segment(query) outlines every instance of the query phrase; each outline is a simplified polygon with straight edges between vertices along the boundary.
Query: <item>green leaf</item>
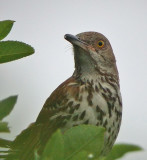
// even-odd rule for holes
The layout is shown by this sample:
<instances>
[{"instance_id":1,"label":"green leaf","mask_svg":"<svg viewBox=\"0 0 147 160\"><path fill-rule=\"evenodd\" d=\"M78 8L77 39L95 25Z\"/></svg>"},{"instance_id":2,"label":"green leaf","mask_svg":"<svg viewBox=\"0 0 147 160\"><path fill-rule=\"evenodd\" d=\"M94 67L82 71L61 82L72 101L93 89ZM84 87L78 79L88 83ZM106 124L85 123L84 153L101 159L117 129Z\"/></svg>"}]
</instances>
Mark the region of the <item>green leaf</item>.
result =
<instances>
[{"instance_id":1,"label":"green leaf","mask_svg":"<svg viewBox=\"0 0 147 160\"><path fill-rule=\"evenodd\" d=\"M63 158L64 156L64 145L63 136L60 130L57 130L52 136L50 140L48 142L44 150L43 154L41 158L41 160L61 160L65 158Z\"/></svg>"},{"instance_id":2,"label":"green leaf","mask_svg":"<svg viewBox=\"0 0 147 160\"><path fill-rule=\"evenodd\" d=\"M9 148L9 147L12 142L11 140L8 140L0 138L0 147ZM1 152L1 151L0 150L0 152Z\"/></svg>"},{"instance_id":3,"label":"green leaf","mask_svg":"<svg viewBox=\"0 0 147 160\"><path fill-rule=\"evenodd\" d=\"M16 41L1 41L0 44L0 63L3 63L19 59L30 55L34 53L34 49L29 45L22 42Z\"/></svg>"},{"instance_id":4,"label":"green leaf","mask_svg":"<svg viewBox=\"0 0 147 160\"><path fill-rule=\"evenodd\" d=\"M74 157L81 152L86 152L87 154L87 159L89 154L92 154L94 158L99 157L100 154L104 144L104 135L105 129L101 127L98 127L90 125L79 125L81 126L74 127L70 129L65 132L63 138L64 136L65 154L65 160L73 160Z\"/></svg>"},{"instance_id":5,"label":"green leaf","mask_svg":"<svg viewBox=\"0 0 147 160\"><path fill-rule=\"evenodd\" d=\"M114 145L111 151L107 156L105 159L106 160L115 160L122 157L123 156L127 153L130 152L137 151L141 151L142 149L142 148L136 145L126 144L117 144L115 145Z\"/></svg>"},{"instance_id":6,"label":"green leaf","mask_svg":"<svg viewBox=\"0 0 147 160\"><path fill-rule=\"evenodd\" d=\"M0 101L0 120L1 120L8 115L9 115L9 114L12 110L14 106L15 105L17 100L17 96L11 96L5 99Z\"/></svg>"},{"instance_id":7,"label":"green leaf","mask_svg":"<svg viewBox=\"0 0 147 160\"><path fill-rule=\"evenodd\" d=\"M38 154L36 150L34 154L35 154L34 157L35 155L34 160L40 160L40 156Z\"/></svg>"},{"instance_id":8,"label":"green leaf","mask_svg":"<svg viewBox=\"0 0 147 160\"><path fill-rule=\"evenodd\" d=\"M78 153L74 156L73 156L72 160L87 160L88 156L87 157L88 153L85 151L83 151Z\"/></svg>"},{"instance_id":9,"label":"green leaf","mask_svg":"<svg viewBox=\"0 0 147 160\"><path fill-rule=\"evenodd\" d=\"M13 23L16 21L8 20L3 20L5 21L0 21L0 40L1 40L6 37L9 33L13 25Z\"/></svg>"},{"instance_id":10,"label":"green leaf","mask_svg":"<svg viewBox=\"0 0 147 160\"><path fill-rule=\"evenodd\" d=\"M1 122L0 120L0 132L10 132L9 128L8 127L8 123L6 122Z\"/></svg>"}]
</instances>

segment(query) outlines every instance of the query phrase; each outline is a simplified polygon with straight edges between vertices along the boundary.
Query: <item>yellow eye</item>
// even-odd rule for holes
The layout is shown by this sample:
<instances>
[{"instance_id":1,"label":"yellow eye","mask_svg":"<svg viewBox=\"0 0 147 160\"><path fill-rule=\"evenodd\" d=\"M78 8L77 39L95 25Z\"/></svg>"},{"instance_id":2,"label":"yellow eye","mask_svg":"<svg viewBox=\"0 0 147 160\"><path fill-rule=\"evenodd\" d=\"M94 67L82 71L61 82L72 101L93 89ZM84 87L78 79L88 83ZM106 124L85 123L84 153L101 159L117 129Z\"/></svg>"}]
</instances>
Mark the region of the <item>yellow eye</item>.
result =
<instances>
[{"instance_id":1,"label":"yellow eye","mask_svg":"<svg viewBox=\"0 0 147 160\"><path fill-rule=\"evenodd\" d=\"M100 42L99 40L97 44L99 48L102 48L104 45L104 41L100 40Z\"/></svg>"}]
</instances>

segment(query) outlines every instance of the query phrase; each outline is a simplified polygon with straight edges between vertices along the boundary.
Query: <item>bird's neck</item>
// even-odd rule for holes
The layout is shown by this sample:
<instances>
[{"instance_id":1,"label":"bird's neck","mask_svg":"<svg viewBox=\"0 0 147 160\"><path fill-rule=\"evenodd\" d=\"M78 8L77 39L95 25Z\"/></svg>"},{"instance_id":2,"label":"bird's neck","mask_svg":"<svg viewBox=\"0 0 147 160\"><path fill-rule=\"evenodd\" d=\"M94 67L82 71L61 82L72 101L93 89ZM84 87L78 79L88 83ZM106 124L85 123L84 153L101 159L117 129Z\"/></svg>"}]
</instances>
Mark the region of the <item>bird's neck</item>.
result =
<instances>
[{"instance_id":1,"label":"bird's neck","mask_svg":"<svg viewBox=\"0 0 147 160\"><path fill-rule=\"evenodd\" d=\"M110 73L108 73L100 69L95 68L94 70L84 70L84 68L79 67L77 68L76 68L73 74L73 78L74 77L79 80L80 80L85 83L90 82L95 82L93 83L101 82L103 83L104 81L104 83L109 81L112 84L118 85L117 86L119 89L119 80L118 75L114 75Z\"/></svg>"}]
</instances>

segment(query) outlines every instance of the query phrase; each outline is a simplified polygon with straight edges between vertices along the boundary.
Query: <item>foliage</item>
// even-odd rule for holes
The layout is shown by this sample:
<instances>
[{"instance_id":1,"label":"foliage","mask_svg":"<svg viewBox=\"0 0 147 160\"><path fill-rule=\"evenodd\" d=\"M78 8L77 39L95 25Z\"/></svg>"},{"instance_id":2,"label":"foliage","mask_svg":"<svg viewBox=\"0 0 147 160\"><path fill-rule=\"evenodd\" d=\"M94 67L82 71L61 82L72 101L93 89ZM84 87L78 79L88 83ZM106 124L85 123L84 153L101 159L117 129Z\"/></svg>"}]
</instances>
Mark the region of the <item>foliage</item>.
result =
<instances>
[{"instance_id":1,"label":"foliage","mask_svg":"<svg viewBox=\"0 0 147 160\"><path fill-rule=\"evenodd\" d=\"M26 56L28 56L34 53L34 49L29 45L24 43L25 42L14 41L10 41L10 40L8 41L0 41L0 63L3 63L15 60L22 58ZM8 20L4 20L6 21L0 21L0 40L1 40L6 37L9 33L13 25L14 21Z\"/></svg>"},{"instance_id":2,"label":"foliage","mask_svg":"<svg viewBox=\"0 0 147 160\"><path fill-rule=\"evenodd\" d=\"M142 148L136 145L128 144L115 144L112 149L111 151L104 160L114 160L119 158L125 155L126 153L136 151L141 151L142 149Z\"/></svg>"},{"instance_id":3,"label":"foliage","mask_svg":"<svg viewBox=\"0 0 147 160\"><path fill-rule=\"evenodd\" d=\"M9 130L7 122L2 122L2 119L8 115L12 110L16 102L17 98L17 96L12 96L10 97L9 97L1 101L0 102L0 132L9 132Z\"/></svg>"},{"instance_id":4,"label":"foliage","mask_svg":"<svg viewBox=\"0 0 147 160\"><path fill-rule=\"evenodd\" d=\"M57 130L52 136L47 143L42 155L39 156L35 150L35 160L115 160L120 158L124 155L129 152L135 151L139 151L142 149L138 146L129 144L118 144L114 145L114 146L109 154L105 157L100 157L100 154L104 144L104 141L105 129L101 127L98 127L90 125L79 125L81 126L74 127L68 130L63 134L61 130ZM26 44L22 42L14 41L0 41L0 63L3 63L11 61L30 55L34 53L34 49L29 45ZM2 122L3 118L5 118L12 110L17 100L17 96L12 96L0 101L0 132L9 132L9 130L7 122ZM14 21L9 20L5 20L0 22L0 40L1 40L7 36L11 29L13 25ZM11 143L11 141L2 139L0 139L0 147L2 147L7 148L9 143ZM0 152L3 153L1 150Z\"/></svg>"},{"instance_id":5,"label":"foliage","mask_svg":"<svg viewBox=\"0 0 147 160\"><path fill-rule=\"evenodd\" d=\"M17 96L13 96L9 97L1 101L0 102L0 120L1 120L5 117L11 112L13 108L16 103L17 99Z\"/></svg>"},{"instance_id":6,"label":"foliage","mask_svg":"<svg viewBox=\"0 0 147 160\"><path fill-rule=\"evenodd\" d=\"M0 40L1 40L7 36L11 30L12 27L14 22L16 21L8 20L4 20L6 21L0 21Z\"/></svg>"},{"instance_id":7,"label":"foliage","mask_svg":"<svg viewBox=\"0 0 147 160\"><path fill-rule=\"evenodd\" d=\"M46 146L43 154L38 160L89 160L115 160L120 158L126 154L126 153L134 151L138 151L142 150L139 146L128 144L115 144L111 152L105 157L100 157L100 153L103 147L104 141L104 136L105 132L104 128L94 126L90 125L79 125L81 126L74 127L68 130L63 134L62 134L60 130L54 133L50 140L48 142Z\"/></svg>"}]
</instances>

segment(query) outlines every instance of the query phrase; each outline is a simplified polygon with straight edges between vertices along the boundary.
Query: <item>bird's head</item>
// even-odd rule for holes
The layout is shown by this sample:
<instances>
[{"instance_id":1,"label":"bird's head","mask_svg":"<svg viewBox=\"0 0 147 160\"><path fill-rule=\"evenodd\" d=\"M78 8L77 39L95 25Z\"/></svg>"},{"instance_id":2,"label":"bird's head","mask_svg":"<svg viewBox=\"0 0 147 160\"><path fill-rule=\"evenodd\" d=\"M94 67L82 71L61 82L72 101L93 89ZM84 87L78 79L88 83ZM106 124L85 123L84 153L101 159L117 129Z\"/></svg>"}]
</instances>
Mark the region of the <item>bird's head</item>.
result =
<instances>
[{"instance_id":1,"label":"bird's head","mask_svg":"<svg viewBox=\"0 0 147 160\"><path fill-rule=\"evenodd\" d=\"M108 40L105 36L99 33L95 32L85 32L78 34L75 36L70 34L66 34L65 37L65 39L70 42L73 46L74 55L75 61L76 74L84 75L85 74L94 74L98 71L99 71L117 76L118 74L116 64L115 56L114 56L112 48L109 41Z\"/></svg>"}]
</instances>

